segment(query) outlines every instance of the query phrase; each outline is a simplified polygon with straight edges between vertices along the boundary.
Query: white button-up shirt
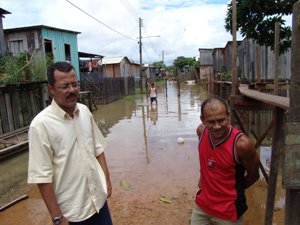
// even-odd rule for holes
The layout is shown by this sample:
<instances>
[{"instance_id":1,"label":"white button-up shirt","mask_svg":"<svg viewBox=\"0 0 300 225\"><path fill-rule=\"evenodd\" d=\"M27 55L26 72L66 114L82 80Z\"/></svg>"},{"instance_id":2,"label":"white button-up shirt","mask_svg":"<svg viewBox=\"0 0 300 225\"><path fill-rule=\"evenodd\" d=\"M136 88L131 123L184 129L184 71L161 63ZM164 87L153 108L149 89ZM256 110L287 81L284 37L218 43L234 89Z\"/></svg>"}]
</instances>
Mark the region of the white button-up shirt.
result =
<instances>
[{"instance_id":1,"label":"white button-up shirt","mask_svg":"<svg viewBox=\"0 0 300 225\"><path fill-rule=\"evenodd\" d=\"M28 183L52 183L57 200L63 215L70 221L75 222L84 220L100 210L107 199L107 189L105 175L96 157L103 153L104 149L104 139L94 120L92 115L86 106L78 103L74 112L73 118L71 117L57 105L54 99L51 104L36 116L31 123L29 131L29 154L28 177Z\"/></svg>"}]
</instances>

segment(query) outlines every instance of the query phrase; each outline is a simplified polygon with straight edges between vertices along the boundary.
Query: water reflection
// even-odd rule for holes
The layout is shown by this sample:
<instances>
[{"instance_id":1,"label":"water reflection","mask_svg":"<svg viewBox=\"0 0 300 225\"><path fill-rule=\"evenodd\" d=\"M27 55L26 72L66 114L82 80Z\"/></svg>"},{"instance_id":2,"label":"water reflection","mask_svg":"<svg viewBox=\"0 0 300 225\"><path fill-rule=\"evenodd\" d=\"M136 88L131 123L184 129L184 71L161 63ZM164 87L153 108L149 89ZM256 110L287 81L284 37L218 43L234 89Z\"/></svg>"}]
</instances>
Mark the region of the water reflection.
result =
<instances>
[{"instance_id":1,"label":"water reflection","mask_svg":"<svg viewBox=\"0 0 300 225\"><path fill-rule=\"evenodd\" d=\"M28 154L28 152L19 153L16 157L8 159L8 160L1 163L0 166L0 175L1 173L0 180L0 202L3 202L7 198L9 194L11 194L18 184L24 184L27 176Z\"/></svg>"},{"instance_id":2,"label":"water reflection","mask_svg":"<svg viewBox=\"0 0 300 225\"><path fill-rule=\"evenodd\" d=\"M156 123L158 120L158 114L157 105L151 105L150 112L150 120L152 121L153 125L156 125Z\"/></svg>"},{"instance_id":3,"label":"water reflection","mask_svg":"<svg viewBox=\"0 0 300 225\"><path fill-rule=\"evenodd\" d=\"M122 99L115 102L105 105L97 105L98 109L97 110L93 112L93 115L97 124L104 136L108 136L106 135L110 133L110 128L117 124L119 121L124 120L130 120L132 116L136 115L135 111L136 109L136 102L131 100L123 99Z\"/></svg>"},{"instance_id":4,"label":"water reflection","mask_svg":"<svg viewBox=\"0 0 300 225\"><path fill-rule=\"evenodd\" d=\"M201 100L197 95L199 86L191 86L181 85L180 96L178 98L178 91L176 83L168 83L168 87L163 84L157 86L158 94L158 103L151 106L149 98L144 97L140 97L133 99L123 99L107 105L103 105L99 106L97 111L93 112L94 117L101 130L107 138L108 148L112 149L119 148L119 143L123 143L121 151L135 158L139 155L141 150L144 154L146 164L150 164L152 156L153 149L158 148L163 149L167 148L168 142L176 140L180 136L186 136L187 139L194 139L196 126L200 122L199 115L199 109L201 104ZM118 153L111 152L107 154L114 154L118 155ZM192 102L189 98L193 98Z\"/></svg>"}]
</instances>

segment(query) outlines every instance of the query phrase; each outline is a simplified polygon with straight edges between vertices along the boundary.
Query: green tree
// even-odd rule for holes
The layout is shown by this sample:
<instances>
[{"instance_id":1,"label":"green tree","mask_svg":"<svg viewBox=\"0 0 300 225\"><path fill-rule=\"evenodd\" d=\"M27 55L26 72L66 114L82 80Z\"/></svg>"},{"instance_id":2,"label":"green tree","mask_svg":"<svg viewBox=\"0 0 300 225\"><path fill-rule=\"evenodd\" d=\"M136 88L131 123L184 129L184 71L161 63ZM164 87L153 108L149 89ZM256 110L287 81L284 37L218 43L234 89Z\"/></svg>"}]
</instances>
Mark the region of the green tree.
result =
<instances>
[{"instance_id":1,"label":"green tree","mask_svg":"<svg viewBox=\"0 0 300 225\"><path fill-rule=\"evenodd\" d=\"M189 57L180 56L179 58L178 56L178 58L174 60L173 65L174 68L182 72L186 71L185 70L185 68L193 69L197 67L199 67L199 63L195 58Z\"/></svg>"},{"instance_id":2,"label":"green tree","mask_svg":"<svg viewBox=\"0 0 300 225\"><path fill-rule=\"evenodd\" d=\"M281 54L287 51L291 46L291 38L292 32L290 26L285 25L285 21L282 17L292 14L292 10L293 4L297 2L297 0L236 0L237 6L237 29L243 37L250 38L256 41L258 44L263 45L270 47L274 50L274 43L275 23L279 22L281 26L280 35L280 45L279 50ZM232 2L228 4L227 10L227 14L225 20L225 28L227 32L231 31L232 23Z\"/></svg>"},{"instance_id":3,"label":"green tree","mask_svg":"<svg viewBox=\"0 0 300 225\"><path fill-rule=\"evenodd\" d=\"M164 69L166 68L166 65L162 62L164 61L156 61L158 62L154 62L152 65L157 68Z\"/></svg>"}]
</instances>

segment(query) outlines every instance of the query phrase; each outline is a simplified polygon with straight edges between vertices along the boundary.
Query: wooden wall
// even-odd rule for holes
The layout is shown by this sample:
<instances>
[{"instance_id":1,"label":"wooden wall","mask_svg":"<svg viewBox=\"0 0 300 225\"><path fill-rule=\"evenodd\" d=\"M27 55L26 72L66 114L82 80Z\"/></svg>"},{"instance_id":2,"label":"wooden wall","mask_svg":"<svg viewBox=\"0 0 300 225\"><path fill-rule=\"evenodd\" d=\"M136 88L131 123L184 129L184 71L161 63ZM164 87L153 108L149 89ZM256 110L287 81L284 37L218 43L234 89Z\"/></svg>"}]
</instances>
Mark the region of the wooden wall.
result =
<instances>
[{"instance_id":1,"label":"wooden wall","mask_svg":"<svg viewBox=\"0 0 300 225\"><path fill-rule=\"evenodd\" d=\"M270 47L263 46L259 46L256 49L256 44L253 40L249 39L244 39L238 48L238 64L239 74L242 79L246 79L250 81L254 81L257 80L257 74L260 74L262 80L270 80L274 79L274 53ZM289 50L287 53L280 55L279 62L279 80L286 80L290 79L291 75L291 53ZM259 56L260 71L257 71L256 51L259 51Z\"/></svg>"},{"instance_id":2,"label":"wooden wall","mask_svg":"<svg viewBox=\"0 0 300 225\"><path fill-rule=\"evenodd\" d=\"M39 113L46 106L47 94L46 81L42 82L38 82L18 84L2 84L0 87L0 134L2 134L14 131L14 130L28 126L37 113Z\"/></svg>"},{"instance_id":3,"label":"wooden wall","mask_svg":"<svg viewBox=\"0 0 300 225\"><path fill-rule=\"evenodd\" d=\"M90 91L93 93L92 96L96 104L105 104L110 103L121 98L121 97L136 93L135 92L135 86L134 77L105 78L99 77L97 79L94 73L92 77L90 73L81 73L80 90L83 91Z\"/></svg>"}]
</instances>

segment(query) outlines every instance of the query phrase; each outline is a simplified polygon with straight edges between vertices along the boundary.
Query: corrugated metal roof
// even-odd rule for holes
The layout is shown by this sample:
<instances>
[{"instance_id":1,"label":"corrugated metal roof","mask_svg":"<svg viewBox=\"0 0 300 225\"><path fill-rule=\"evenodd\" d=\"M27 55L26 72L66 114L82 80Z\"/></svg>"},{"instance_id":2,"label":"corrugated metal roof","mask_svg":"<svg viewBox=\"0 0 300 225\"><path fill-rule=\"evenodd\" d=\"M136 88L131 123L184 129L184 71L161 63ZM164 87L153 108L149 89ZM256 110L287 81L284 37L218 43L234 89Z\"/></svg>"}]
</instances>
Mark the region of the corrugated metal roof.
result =
<instances>
[{"instance_id":1,"label":"corrugated metal roof","mask_svg":"<svg viewBox=\"0 0 300 225\"><path fill-rule=\"evenodd\" d=\"M130 62L127 57L116 57L106 58L106 57L102 59L102 64L117 64L121 63L121 61L125 58L127 59L129 63L130 63Z\"/></svg>"},{"instance_id":2,"label":"corrugated metal roof","mask_svg":"<svg viewBox=\"0 0 300 225\"><path fill-rule=\"evenodd\" d=\"M83 52L78 52L79 57L88 58L103 58L104 56L98 54Z\"/></svg>"},{"instance_id":3,"label":"corrugated metal roof","mask_svg":"<svg viewBox=\"0 0 300 225\"><path fill-rule=\"evenodd\" d=\"M42 25L37 25L35 26L20 27L14 28L4 29L4 32L13 32L17 31L32 30L37 30L44 29L55 30L63 32L67 32L71 33L80 34L81 32L74 31L58 28Z\"/></svg>"}]
</instances>

